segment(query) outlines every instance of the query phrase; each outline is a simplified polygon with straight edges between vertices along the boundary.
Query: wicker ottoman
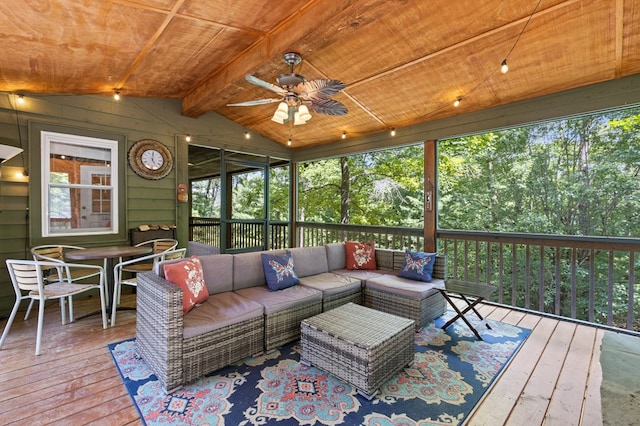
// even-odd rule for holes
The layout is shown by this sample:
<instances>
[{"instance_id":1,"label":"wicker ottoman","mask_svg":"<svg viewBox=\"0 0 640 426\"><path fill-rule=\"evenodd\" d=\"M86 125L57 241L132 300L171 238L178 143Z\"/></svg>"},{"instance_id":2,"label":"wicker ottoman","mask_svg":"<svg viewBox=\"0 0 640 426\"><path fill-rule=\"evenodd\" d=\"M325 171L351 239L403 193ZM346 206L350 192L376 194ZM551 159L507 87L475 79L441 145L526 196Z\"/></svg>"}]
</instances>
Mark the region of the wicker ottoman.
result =
<instances>
[{"instance_id":1,"label":"wicker ottoman","mask_svg":"<svg viewBox=\"0 0 640 426\"><path fill-rule=\"evenodd\" d=\"M413 320L382 312L352 303L349 303L331 310L301 321L301 362L318 367L355 386L359 392L368 399L373 398L379 387L414 359L414 345L415 329Z\"/></svg>"}]
</instances>

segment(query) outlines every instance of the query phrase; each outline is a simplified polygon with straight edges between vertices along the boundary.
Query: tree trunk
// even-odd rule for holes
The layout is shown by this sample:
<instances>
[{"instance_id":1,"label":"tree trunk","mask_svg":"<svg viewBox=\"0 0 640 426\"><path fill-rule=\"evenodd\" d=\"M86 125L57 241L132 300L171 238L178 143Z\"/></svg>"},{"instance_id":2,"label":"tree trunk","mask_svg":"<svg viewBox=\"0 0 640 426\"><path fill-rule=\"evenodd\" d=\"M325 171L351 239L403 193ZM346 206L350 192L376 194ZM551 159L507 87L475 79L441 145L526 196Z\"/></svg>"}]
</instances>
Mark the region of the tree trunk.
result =
<instances>
[{"instance_id":1,"label":"tree trunk","mask_svg":"<svg viewBox=\"0 0 640 426\"><path fill-rule=\"evenodd\" d=\"M341 209L341 224L348 224L350 217L350 173L348 161L347 157L340 157L341 171L341 183L340 187Z\"/></svg>"}]
</instances>

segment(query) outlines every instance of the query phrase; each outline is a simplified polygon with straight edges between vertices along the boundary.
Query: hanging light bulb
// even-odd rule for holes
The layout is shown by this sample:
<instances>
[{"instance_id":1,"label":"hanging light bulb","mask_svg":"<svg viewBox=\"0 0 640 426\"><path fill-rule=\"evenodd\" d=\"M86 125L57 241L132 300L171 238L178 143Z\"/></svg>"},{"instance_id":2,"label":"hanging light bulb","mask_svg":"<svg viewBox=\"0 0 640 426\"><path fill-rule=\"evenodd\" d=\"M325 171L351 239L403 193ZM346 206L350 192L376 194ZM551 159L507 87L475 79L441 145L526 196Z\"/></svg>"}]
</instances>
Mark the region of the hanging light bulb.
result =
<instances>
[{"instance_id":1,"label":"hanging light bulb","mask_svg":"<svg viewBox=\"0 0 640 426\"><path fill-rule=\"evenodd\" d=\"M346 133L347 135L346 131L343 131L341 137L343 138L341 139L346 139Z\"/></svg>"},{"instance_id":2,"label":"hanging light bulb","mask_svg":"<svg viewBox=\"0 0 640 426\"><path fill-rule=\"evenodd\" d=\"M390 134L392 137L396 135L396 131L395 128L392 128L390 132Z\"/></svg>"},{"instance_id":3,"label":"hanging light bulb","mask_svg":"<svg viewBox=\"0 0 640 426\"><path fill-rule=\"evenodd\" d=\"M24 102L24 95L20 94L19 94L17 98L17 102L20 104L23 104Z\"/></svg>"},{"instance_id":4,"label":"hanging light bulb","mask_svg":"<svg viewBox=\"0 0 640 426\"><path fill-rule=\"evenodd\" d=\"M271 120L280 124L284 124L285 121L288 117L288 106L285 102L281 102L275 112Z\"/></svg>"},{"instance_id":5,"label":"hanging light bulb","mask_svg":"<svg viewBox=\"0 0 640 426\"><path fill-rule=\"evenodd\" d=\"M458 107L459 106L462 99L462 97L458 97L454 102L453 105L454 107Z\"/></svg>"},{"instance_id":6,"label":"hanging light bulb","mask_svg":"<svg viewBox=\"0 0 640 426\"><path fill-rule=\"evenodd\" d=\"M186 135L185 139L188 143L189 142L191 141L191 137L190 135Z\"/></svg>"},{"instance_id":7,"label":"hanging light bulb","mask_svg":"<svg viewBox=\"0 0 640 426\"><path fill-rule=\"evenodd\" d=\"M509 69L506 58L502 61L501 68L501 72L504 74L508 72Z\"/></svg>"},{"instance_id":8,"label":"hanging light bulb","mask_svg":"<svg viewBox=\"0 0 640 426\"><path fill-rule=\"evenodd\" d=\"M246 139L250 139L251 137L250 133L247 131L246 130L244 134L245 138Z\"/></svg>"},{"instance_id":9,"label":"hanging light bulb","mask_svg":"<svg viewBox=\"0 0 640 426\"><path fill-rule=\"evenodd\" d=\"M114 96L114 100L118 101L120 98L120 92L117 90L115 90L114 93L113 98Z\"/></svg>"},{"instance_id":10,"label":"hanging light bulb","mask_svg":"<svg viewBox=\"0 0 640 426\"><path fill-rule=\"evenodd\" d=\"M312 118L311 114L310 114L307 106L305 105L300 105L297 111L294 116L294 125L296 125L305 124L308 120Z\"/></svg>"},{"instance_id":11,"label":"hanging light bulb","mask_svg":"<svg viewBox=\"0 0 640 426\"><path fill-rule=\"evenodd\" d=\"M291 138L289 138L287 142L287 145L290 146L291 146L292 142Z\"/></svg>"}]
</instances>

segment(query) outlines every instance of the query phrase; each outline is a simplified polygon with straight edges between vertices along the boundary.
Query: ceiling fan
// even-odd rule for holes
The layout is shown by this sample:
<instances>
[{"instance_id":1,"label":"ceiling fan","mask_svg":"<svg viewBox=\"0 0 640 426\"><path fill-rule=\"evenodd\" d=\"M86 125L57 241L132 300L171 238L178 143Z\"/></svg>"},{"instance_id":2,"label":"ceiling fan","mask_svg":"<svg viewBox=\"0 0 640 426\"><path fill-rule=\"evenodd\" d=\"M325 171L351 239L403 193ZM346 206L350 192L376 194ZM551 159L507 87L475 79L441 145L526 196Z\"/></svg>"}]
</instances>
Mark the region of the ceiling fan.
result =
<instances>
[{"instance_id":1,"label":"ceiling fan","mask_svg":"<svg viewBox=\"0 0 640 426\"><path fill-rule=\"evenodd\" d=\"M279 102L278 106L271 120L281 124L293 122L294 125L305 124L311 117L311 112L329 115L346 115L348 111L344 104L329 98L344 89L346 85L338 80L326 79L307 80L304 76L294 73L294 66L300 63L302 59L299 54L290 52L283 55L283 59L290 67L290 72L279 75L277 79L278 85L269 83L251 75L246 75L245 78L248 82L272 91L283 97L277 98L269 98L230 104L226 106L251 106Z\"/></svg>"}]
</instances>

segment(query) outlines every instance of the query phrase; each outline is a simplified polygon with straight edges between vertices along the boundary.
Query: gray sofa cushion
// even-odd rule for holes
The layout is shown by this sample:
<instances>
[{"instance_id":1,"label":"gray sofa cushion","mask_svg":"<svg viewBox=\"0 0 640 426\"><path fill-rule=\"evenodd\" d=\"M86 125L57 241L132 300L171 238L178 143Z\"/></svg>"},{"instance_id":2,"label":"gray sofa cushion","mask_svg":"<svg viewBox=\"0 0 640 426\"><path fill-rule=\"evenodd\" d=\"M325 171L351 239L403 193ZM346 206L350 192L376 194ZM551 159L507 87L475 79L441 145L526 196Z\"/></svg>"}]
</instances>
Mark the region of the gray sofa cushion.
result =
<instances>
[{"instance_id":1,"label":"gray sofa cushion","mask_svg":"<svg viewBox=\"0 0 640 426\"><path fill-rule=\"evenodd\" d=\"M272 314L278 312L297 306L305 302L315 302L322 303L322 293L317 290L299 285L276 291L269 291L266 285L263 286L244 288L235 292L246 298L257 302L264 306L264 311L266 315Z\"/></svg>"},{"instance_id":2,"label":"gray sofa cushion","mask_svg":"<svg viewBox=\"0 0 640 426\"><path fill-rule=\"evenodd\" d=\"M385 274L395 274L395 272L387 270L356 270L340 269L335 270L330 271L336 274L343 275L358 279L364 282L364 281L379 277Z\"/></svg>"},{"instance_id":3,"label":"gray sofa cushion","mask_svg":"<svg viewBox=\"0 0 640 426\"><path fill-rule=\"evenodd\" d=\"M330 243L325 246L329 271L345 269L346 267L346 248L344 242L338 243Z\"/></svg>"},{"instance_id":4,"label":"gray sofa cushion","mask_svg":"<svg viewBox=\"0 0 640 426\"><path fill-rule=\"evenodd\" d=\"M210 295L225 292L232 291L233 287L233 256L228 254L220 254L218 255L213 255L199 256L203 270L203 275Z\"/></svg>"},{"instance_id":5,"label":"gray sofa cushion","mask_svg":"<svg viewBox=\"0 0 640 426\"><path fill-rule=\"evenodd\" d=\"M300 285L307 286L322 291L324 296L329 296L361 288L362 284L360 280L352 277L329 272L300 278Z\"/></svg>"},{"instance_id":6,"label":"gray sofa cushion","mask_svg":"<svg viewBox=\"0 0 640 426\"><path fill-rule=\"evenodd\" d=\"M328 272L327 255L326 250L324 246L315 246L311 247L302 247L286 250L291 253L294 263L294 271L299 278Z\"/></svg>"},{"instance_id":7,"label":"gray sofa cushion","mask_svg":"<svg viewBox=\"0 0 640 426\"><path fill-rule=\"evenodd\" d=\"M220 248L208 244L192 241L188 241L188 255L190 256L194 255L201 256L215 254L220 254Z\"/></svg>"},{"instance_id":8,"label":"gray sofa cushion","mask_svg":"<svg viewBox=\"0 0 640 426\"><path fill-rule=\"evenodd\" d=\"M233 266L233 289L237 290L250 287L266 285L266 279L265 277L261 254L264 253L268 253L278 255L285 254L286 250L275 250L271 251L267 251L243 253L233 255L234 259Z\"/></svg>"},{"instance_id":9,"label":"gray sofa cushion","mask_svg":"<svg viewBox=\"0 0 640 426\"><path fill-rule=\"evenodd\" d=\"M233 269L233 256L228 254L221 255L213 255L197 256L201 263L203 270L203 274L209 295L213 294L225 292L232 290ZM185 259L174 259L158 263L155 267L154 272L161 277L166 279L164 272L164 265L179 262Z\"/></svg>"},{"instance_id":10,"label":"gray sofa cushion","mask_svg":"<svg viewBox=\"0 0 640 426\"><path fill-rule=\"evenodd\" d=\"M233 292L226 292L210 296L205 302L188 312L183 318L183 335L184 339L193 337L253 318L262 317L264 312L264 307L260 304L256 302L245 298Z\"/></svg>"},{"instance_id":11,"label":"gray sofa cushion","mask_svg":"<svg viewBox=\"0 0 640 426\"><path fill-rule=\"evenodd\" d=\"M437 292L439 288L444 288L444 280L434 278L431 282L415 281L400 277L394 274L385 274L365 282L365 287L399 295L416 300L421 300Z\"/></svg>"}]
</instances>

